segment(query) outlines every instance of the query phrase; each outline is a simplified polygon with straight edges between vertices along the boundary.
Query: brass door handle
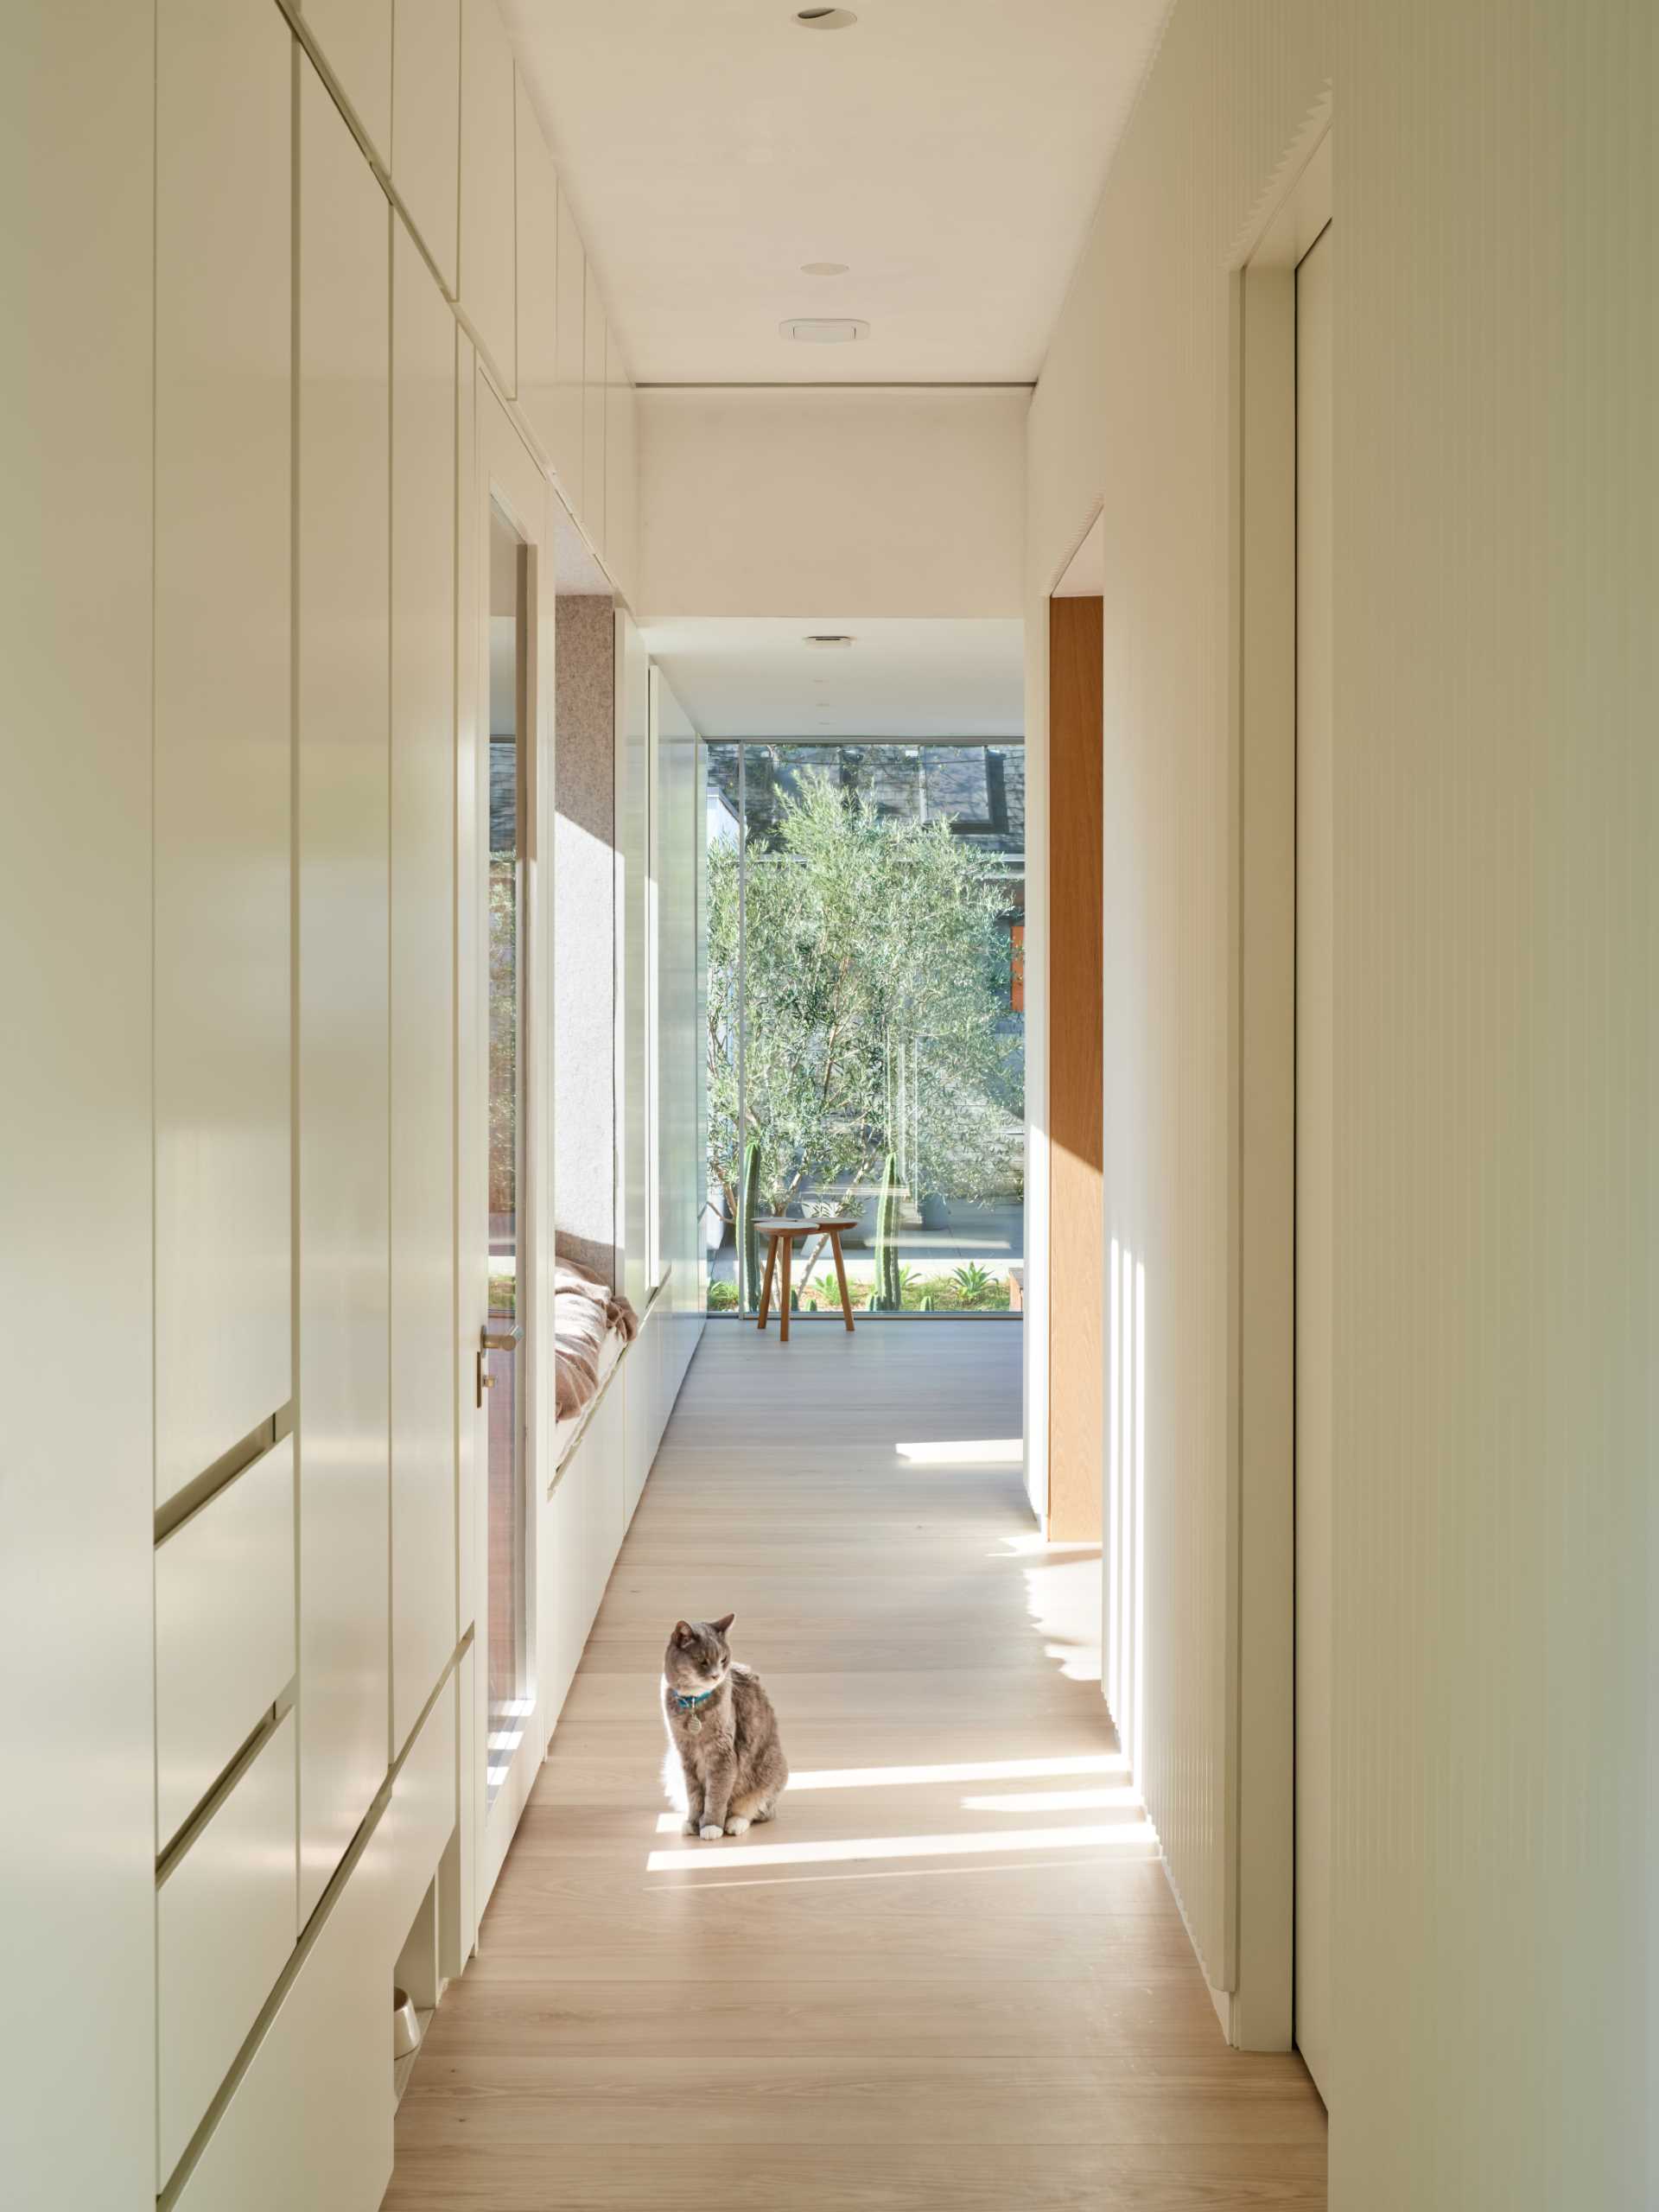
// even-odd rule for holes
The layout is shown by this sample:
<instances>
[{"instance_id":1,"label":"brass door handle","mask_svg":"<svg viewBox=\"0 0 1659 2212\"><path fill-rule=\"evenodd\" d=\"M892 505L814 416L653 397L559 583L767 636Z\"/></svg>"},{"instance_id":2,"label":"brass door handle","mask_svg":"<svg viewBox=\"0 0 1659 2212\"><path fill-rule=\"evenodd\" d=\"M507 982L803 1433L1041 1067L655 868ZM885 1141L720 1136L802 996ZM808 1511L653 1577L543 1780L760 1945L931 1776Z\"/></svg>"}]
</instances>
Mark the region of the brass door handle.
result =
<instances>
[{"instance_id":1,"label":"brass door handle","mask_svg":"<svg viewBox=\"0 0 1659 2212\"><path fill-rule=\"evenodd\" d=\"M522 1326L515 1322L504 1330L492 1330L486 1323L480 1328L479 1347L475 1355L475 1408L482 1408L485 1391L493 1388L496 1378L486 1371L488 1354L493 1351L516 1351L523 1345Z\"/></svg>"}]
</instances>

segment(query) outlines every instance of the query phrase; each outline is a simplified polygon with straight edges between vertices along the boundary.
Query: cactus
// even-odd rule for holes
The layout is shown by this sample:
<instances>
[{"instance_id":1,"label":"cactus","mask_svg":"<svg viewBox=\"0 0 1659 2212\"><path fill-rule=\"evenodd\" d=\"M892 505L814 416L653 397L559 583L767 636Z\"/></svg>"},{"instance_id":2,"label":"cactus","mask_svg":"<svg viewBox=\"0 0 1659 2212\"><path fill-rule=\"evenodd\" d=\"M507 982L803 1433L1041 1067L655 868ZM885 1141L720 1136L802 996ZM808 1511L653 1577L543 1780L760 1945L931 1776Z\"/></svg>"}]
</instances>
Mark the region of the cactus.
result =
<instances>
[{"instance_id":1,"label":"cactus","mask_svg":"<svg viewBox=\"0 0 1659 2212\"><path fill-rule=\"evenodd\" d=\"M760 1168L760 1151L758 1141L752 1140L746 1149L743 1176L739 1193L736 1236L741 1277L741 1309L747 1313L758 1313L760 1291L760 1238L755 1224L759 1212Z\"/></svg>"},{"instance_id":2,"label":"cactus","mask_svg":"<svg viewBox=\"0 0 1659 2212\"><path fill-rule=\"evenodd\" d=\"M925 1313L931 1313L936 1310L934 1297L931 1294L923 1295L918 1301L918 1311Z\"/></svg>"},{"instance_id":3,"label":"cactus","mask_svg":"<svg viewBox=\"0 0 1659 2212\"><path fill-rule=\"evenodd\" d=\"M894 1154L890 1152L886 1158L877 1208L875 1254L876 1259L876 1291L870 1302L874 1309L890 1313L902 1310L902 1287L898 1257L897 1235L899 1210L899 1189Z\"/></svg>"}]
</instances>

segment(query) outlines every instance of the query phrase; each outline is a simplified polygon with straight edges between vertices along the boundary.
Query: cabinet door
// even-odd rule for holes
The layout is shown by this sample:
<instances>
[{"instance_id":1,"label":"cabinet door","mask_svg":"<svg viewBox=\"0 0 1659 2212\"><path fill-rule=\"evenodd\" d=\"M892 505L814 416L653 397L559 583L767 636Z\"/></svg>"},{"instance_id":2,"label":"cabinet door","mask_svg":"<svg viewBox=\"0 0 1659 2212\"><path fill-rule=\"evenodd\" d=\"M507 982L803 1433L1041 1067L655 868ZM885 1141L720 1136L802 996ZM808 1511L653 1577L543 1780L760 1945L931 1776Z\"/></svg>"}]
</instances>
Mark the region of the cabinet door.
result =
<instances>
[{"instance_id":1,"label":"cabinet door","mask_svg":"<svg viewBox=\"0 0 1659 2212\"><path fill-rule=\"evenodd\" d=\"M456 288L461 68L461 0L394 0L391 175L400 200L451 297Z\"/></svg>"},{"instance_id":2,"label":"cabinet door","mask_svg":"<svg viewBox=\"0 0 1659 2212\"><path fill-rule=\"evenodd\" d=\"M521 76L517 84L517 177L518 397L520 409L543 452L552 457L557 423L558 193L552 162Z\"/></svg>"},{"instance_id":3,"label":"cabinet door","mask_svg":"<svg viewBox=\"0 0 1659 2212\"><path fill-rule=\"evenodd\" d=\"M163 1503L277 1411L290 1396L290 860L291 35L267 0L163 0L158 14L156 345L155 835L156 1496Z\"/></svg>"},{"instance_id":4,"label":"cabinet door","mask_svg":"<svg viewBox=\"0 0 1659 2212\"><path fill-rule=\"evenodd\" d=\"M293 1713L278 1724L159 1889L156 1910L159 2037L157 2180L162 2185L174 2171L289 1956L294 1942L295 1770Z\"/></svg>"},{"instance_id":5,"label":"cabinet door","mask_svg":"<svg viewBox=\"0 0 1659 2212\"><path fill-rule=\"evenodd\" d=\"M512 399L516 391L515 72L512 53L494 0L462 0L459 301L505 397Z\"/></svg>"},{"instance_id":6,"label":"cabinet door","mask_svg":"<svg viewBox=\"0 0 1659 2212\"><path fill-rule=\"evenodd\" d=\"M321 80L302 61L299 91L297 995L301 1920L308 1917L387 1771L389 1726L389 206Z\"/></svg>"},{"instance_id":7,"label":"cabinet door","mask_svg":"<svg viewBox=\"0 0 1659 2212\"><path fill-rule=\"evenodd\" d=\"M304 0L302 18L382 165L389 164L391 150L392 0Z\"/></svg>"},{"instance_id":8,"label":"cabinet door","mask_svg":"<svg viewBox=\"0 0 1659 2212\"><path fill-rule=\"evenodd\" d=\"M404 1742L455 1645L456 1385L454 1258L454 1022L455 467L455 328L450 309L403 223L394 219L392 283L391 908L391 1378L392 1748Z\"/></svg>"},{"instance_id":9,"label":"cabinet door","mask_svg":"<svg viewBox=\"0 0 1659 2212\"><path fill-rule=\"evenodd\" d=\"M285 1689L295 1672L295 1529L294 1456L292 1438L285 1438L214 1495L158 1546L155 1554L157 1844L163 1847L175 1836Z\"/></svg>"}]
</instances>

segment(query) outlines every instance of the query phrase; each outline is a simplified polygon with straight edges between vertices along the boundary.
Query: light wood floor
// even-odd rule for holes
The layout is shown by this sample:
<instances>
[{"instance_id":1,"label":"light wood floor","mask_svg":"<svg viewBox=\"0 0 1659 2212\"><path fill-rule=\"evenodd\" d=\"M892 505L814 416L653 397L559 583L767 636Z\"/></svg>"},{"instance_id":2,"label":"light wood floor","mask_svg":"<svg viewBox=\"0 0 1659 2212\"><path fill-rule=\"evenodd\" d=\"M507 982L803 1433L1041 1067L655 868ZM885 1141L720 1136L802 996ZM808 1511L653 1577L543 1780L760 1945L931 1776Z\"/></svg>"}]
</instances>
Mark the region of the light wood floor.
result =
<instances>
[{"instance_id":1,"label":"light wood floor","mask_svg":"<svg viewBox=\"0 0 1659 2212\"><path fill-rule=\"evenodd\" d=\"M963 1448L1020 1434L1019 1325L1006 1322L869 1323L850 1338L838 1325L802 1325L787 1349L736 1322L709 1325L617 1568L550 1756L485 1921L479 1955L435 2018L399 2116L389 2212L734 2208L739 2212L1035 2212L1325 2204L1324 2113L1298 2060L1229 2052L1132 1796L1090 1665L1099 1573L1095 1554L1039 1550L1015 1466ZM664 1833L657 1686L662 1645L677 1617L732 1610L734 1649L767 1680L796 1777L774 1824L715 1844ZM943 1446L943 1456L905 1457L903 1445Z\"/></svg>"}]
</instances>

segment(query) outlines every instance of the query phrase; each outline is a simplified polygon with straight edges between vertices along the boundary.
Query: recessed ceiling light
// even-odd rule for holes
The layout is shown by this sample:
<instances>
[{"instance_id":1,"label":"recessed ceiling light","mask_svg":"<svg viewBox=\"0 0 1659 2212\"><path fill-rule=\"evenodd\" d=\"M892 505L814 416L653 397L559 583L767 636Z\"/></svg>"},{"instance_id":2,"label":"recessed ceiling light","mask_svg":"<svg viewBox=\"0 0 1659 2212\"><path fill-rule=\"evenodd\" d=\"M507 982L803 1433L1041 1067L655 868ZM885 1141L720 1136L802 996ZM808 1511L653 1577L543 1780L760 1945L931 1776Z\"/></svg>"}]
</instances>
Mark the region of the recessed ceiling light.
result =
<instances>
[{"instance_id":1,"label":"recessed ceiling light","mask_svg":"<svg viewBox=\"0 0 1659 2212\"><path fill-rule=\"evenodd\" d=\"M830 261L817 261L802 264L801 273L815 277L831 277L848 273L849 264Z\"/></svg>"},{"instance_id":2,"label":"recessed ceiling light","mask_svg":"<svg viewBox=\"0 0 1659 2212\"><path fill-rule=\"evenodd\" d=\"M779 330L781 337L798 342L815 344L832 344L853 342L868 337L869 327L867 321L856 319L796 318L779 322Z\"/></svg>"},{"instance_id":3,"label":"recessed ceiling light","mask_svg":"<svg viewBox=\"0 0 1659 2212\"><path fill-rule=\"evenodd\" d=\"M796 11L794 21L801 27L816 30L840 29L852 26L858 20L855 12L844 7L812 7Z\"/></svg>"},{"instance_id":4,"label":"recessed ceiling light","mask_svg":"<svg viewBox=\"0 0 1659 2212\"><path fill-rule=\"evenodd\" d=\"M850 633L816 633L806 635L802 641L810 646L823 648L848 647L855 641Z\"/></svg>"}]
</instances>

